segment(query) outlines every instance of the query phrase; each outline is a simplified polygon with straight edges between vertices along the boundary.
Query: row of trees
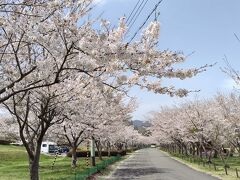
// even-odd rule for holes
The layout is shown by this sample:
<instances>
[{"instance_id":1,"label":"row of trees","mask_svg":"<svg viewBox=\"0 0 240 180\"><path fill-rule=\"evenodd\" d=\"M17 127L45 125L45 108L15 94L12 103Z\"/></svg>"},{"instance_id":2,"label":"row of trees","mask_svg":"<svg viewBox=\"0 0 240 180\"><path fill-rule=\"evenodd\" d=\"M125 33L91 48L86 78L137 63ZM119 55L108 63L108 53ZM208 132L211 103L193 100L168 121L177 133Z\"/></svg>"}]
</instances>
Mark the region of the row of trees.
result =
<instances>
[{"instance_id":1,"label":"row of trees","mask_svg":"<svg viewBox=\"0 0 240 180\"><path fill-rule=\"evenodd\" d=\"M182 97L187 95L189 91L185 89L175 89L174 86L164 87L160 84L162 78L177 78L181 79L190 78L203 71L206 67L183 69L177 69L173 67L174 64L185 61L183 54L167 50L161 51L157 49L159 30L159 23L155 21L151 22L142 33L138 41L125 42L124 37L127 30L124 18L120 18L118 25L113 28L107 20L101 20L100 27L95 29L98 20L90 20L87 16L93 8L92 0L42 0L38 1L32 0L0 0L0 102L10 113L18 125L18 132L17 132L27 152L29 160L30 180L39 180L38 171L39 167L40 147L42 142L48 133L53 133L59 136L64 136L75 153L76 148L86 137L94 136L99 144L98 149L105 144L117 146L121 148L123 144L127 145L136 141L136 134L131 127L126 127L123 122L129 118L129 113L132 109L132 104L126 105L123 100L129 89L135 85L162 94L174 95ZM74 156L72 165L76 166L76 160ZM5 126L9 126L8 123L0 122Z\"/></svg>"},{"instance_id":2,"label":"row of trees","mask_svg":"<svg viewBox=\"0 0 240 180\"><path fill-rule=\"evenodd\" d=\"M208 158L208 162L211 163L211 158L218 156L222 159L223 163L226 165L224 156L233 153L237 153L240 157L240 121L239 117L240 111L240 97L238 93L232 93L227 95L223 94L217 94L213 99L203 100L196 99L179 105L174 107L163 107L160 112L154 112L150 118L153 126L150 128L153 136L158 143L172 151L188 155L199 156L201 159L204 154ZM228 152L227 154L226 148L228 148Z\"/></svg>"}]
</instances>

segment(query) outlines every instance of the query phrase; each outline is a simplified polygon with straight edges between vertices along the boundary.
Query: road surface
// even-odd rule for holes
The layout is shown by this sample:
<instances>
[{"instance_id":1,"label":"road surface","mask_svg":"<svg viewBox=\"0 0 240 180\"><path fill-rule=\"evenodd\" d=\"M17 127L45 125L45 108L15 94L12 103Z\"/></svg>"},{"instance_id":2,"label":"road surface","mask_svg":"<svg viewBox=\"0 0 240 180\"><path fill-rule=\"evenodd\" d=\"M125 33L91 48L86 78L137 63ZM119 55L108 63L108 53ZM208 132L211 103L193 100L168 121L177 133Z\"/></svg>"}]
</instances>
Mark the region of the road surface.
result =
<instances>
[{"instance_id":1,"label":"road surface","mask_svg":"<svg viewBox=\"0 0 240 180\"><path fill-rule=\"evenodd\" d=\"M121 162L119 165L111 174L107 179L110 180L132 180L136 179L141 180L217 180L217 178L211 176L197 171L192 169L185 165L169 157L169 156L155 148L147 149L140 150L136 152L127 159Z\"/></svg>"}]
</instances>

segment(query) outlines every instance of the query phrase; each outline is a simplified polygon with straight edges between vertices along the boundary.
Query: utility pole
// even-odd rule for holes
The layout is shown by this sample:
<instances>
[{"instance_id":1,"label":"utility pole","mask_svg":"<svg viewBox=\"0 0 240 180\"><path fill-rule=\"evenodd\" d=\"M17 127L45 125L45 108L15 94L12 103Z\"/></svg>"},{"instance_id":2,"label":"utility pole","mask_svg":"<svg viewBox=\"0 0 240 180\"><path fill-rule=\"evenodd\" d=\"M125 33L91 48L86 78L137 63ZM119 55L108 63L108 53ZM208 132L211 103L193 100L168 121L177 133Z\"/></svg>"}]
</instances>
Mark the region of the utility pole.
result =
<instances>
[{"instance_id":1,"label":"utility pole","mask_svg":"<svg viewBox=\"0 0 240 180\"><path fill-rule=\"evenodd\" d=\"M92 166L96 166L95 157L95 140L93 136L92 135L91 142L91 156L92 162Z\"/></svg>"}]
</instances>

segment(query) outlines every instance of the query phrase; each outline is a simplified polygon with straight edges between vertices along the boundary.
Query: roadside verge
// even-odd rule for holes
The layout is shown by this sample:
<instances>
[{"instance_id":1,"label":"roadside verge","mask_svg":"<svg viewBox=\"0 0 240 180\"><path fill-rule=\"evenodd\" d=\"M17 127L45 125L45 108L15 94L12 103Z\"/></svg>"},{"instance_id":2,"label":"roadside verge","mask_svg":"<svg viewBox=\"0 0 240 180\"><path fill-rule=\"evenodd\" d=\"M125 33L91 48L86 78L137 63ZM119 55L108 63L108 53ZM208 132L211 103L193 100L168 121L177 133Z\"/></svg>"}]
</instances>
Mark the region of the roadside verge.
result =
<instances>
[{"instance_id":1,"label":"roadside verge","mask_svg":"<svg viewBox=\"0 0 240 180\"><path fill-rule=\"evenodd\" d=\"M228 175L226 175L223 168L219 167L214 167L210 164L204 164L193 162L193 161L186 158L187 159L183 159L179 157L177 157L165 151L161 150L159 150L163 153L167 155L171 158L193 169L197 171L199 171L207 174L218 178L224 180L240 180L240 178L237 178L235 172L236 171L229 171Z\"/></svg>"}]
</instances>

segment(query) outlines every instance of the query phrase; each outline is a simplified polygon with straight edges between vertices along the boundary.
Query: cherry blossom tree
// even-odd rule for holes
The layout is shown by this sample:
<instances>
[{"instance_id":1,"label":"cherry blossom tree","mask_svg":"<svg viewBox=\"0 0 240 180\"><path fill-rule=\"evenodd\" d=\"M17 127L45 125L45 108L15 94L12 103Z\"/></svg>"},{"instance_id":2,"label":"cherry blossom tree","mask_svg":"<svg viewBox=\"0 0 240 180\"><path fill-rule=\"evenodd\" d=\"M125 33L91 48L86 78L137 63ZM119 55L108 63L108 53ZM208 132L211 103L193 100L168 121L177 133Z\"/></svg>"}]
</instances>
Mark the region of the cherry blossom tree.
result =
<instances>
[{"instance_id":1,"label":"cherry blossom tree","mask_svg":"<svg viewBox=\"0 0 240 180\"><path fill-rule=\"evenodd\" d=\"M1 78L0 93L1 96L0 103L8 99L13 95L36 88L52 85L61 81L64 74L66 74L66 68L70 67L70 62L79 55L74 50L74 44L78 42L79 39L75 39L74 34L78 31L76 19L88 12L90 1L73 2L69 1L25 1L21 0L15 1L6 1L4 0L0 2L1 17L0 21L1 29L0 42L1 40L1 54L0 63L1 67L0 74ZM72 17L74 13L77 17Z\"/></svg>"},{"instance_id":2,"label":"cherry blossom tree","mask_svg":"<svg viewBox=\"0 0 240 180\"><path fill-rule=\"evenodd\" d=\"M100 93L96 93L97 91L92 90L93 86L88 86L82 94L76 94L77 98L73 101L70 101L64 105L65 110L65 114L66 120L61 124L56 126L54 132L55 133L65 138L71 148L72 158L72 162L71 164L74 169L77 165L77 148L82 142L90 137L95 126L99 122L99 118L103 114L98 113L104 113L100 109L105 105L102 98ZM100 119L100 123L104 120Z\"/></svg>"},{"instance_id":3,"label":"cherry blossom tree","mask_svg":"<svg viewBox=\"0 0 240 180\"><path fill-rule=\"evenodd\" d=\"M107 102L110 106L105 106L105 112L106 112L104 116L100 117L104 119L103 123L100 123L96 124L93 134L100 159L102 158L101 156L101 152L103 148L107 149L110 154L111 143L112 145L117 143L112 141L114 136L117 132L115 131L121 131L124 127L125 129L126 135L124 136L130 136L133 131L131 133L127 133L127 129L130 128L129 121L130 112L131 113L133 112L136 106L135 101L134 99L130 99L127 104L123 102L123 97L121 94L117 94L119 95L115 96L115 100L113 102L113 98L110 98L112 102ZM134 136L134 132L132 135ZM127 143L126 146L127 148Z\"/></svg>"},{"instance_id":4,"label":"cherry blossom tree","mask_svg":"<svg viewBox=\"0 0 240 180\"><path fill-rule=\"evenodd\" d=\"M161 109L161 111L152 113L149 119L152 125L150 129L153 138L163 147L173 152L182 154L202 157L203 151L209 163L212 163L211 159L214 157L219 156L224 164L227 168L226 147L230 147L234 153L234 149L239 149L239 132L237 131L239 124L239 109L238 111L239 103L239 96L235 94L225 95L219 94L212 99L204 100L195 99L195 100L186 102L174 107L166 107ZM232 153L228 151L228 156Z\"/></svg>"},{"instance_id":5,"label":"cherry blossom tree","mask_svg":"<svg viewBox=\"0 0 240 180\"><path fill-rule=\"evenodd\" d=\"M0 139L2 140L6 140L11 142L15 142L19 141L18 125L14 119L10 117L2 117L0 121Z\"/></svg>"},{"instance_id":6,"label":"cherry blossom tree","mask_svg":"<svg viewBox=\"0 0 240 180\"><path fill-rule=\"evenodd\" d=\"M239 114L240 112L239 106L240 108L240 99L238 93L231 93L230 95L218 94L215 98L220 107L221 111L220 111L224 120L223 126L224 132L224 137L229 144L229 146L238 151L238 152L240 156L240 129L239 123L240 124Z\"/></svg>"},{"instance_id":7,"label":"cherry blossom tree","mask_svg":"<svg viewBox=\"0 0 240 180\"><path fill-rule=\"evenodd\" d=\"M189 92L184 89L180 89L176 90L173 86L167 87L162 87L159 81L162 77L171 78L175 77L182 79L193 76L202 71L204 67L198 69L194 68L185 70L181 69L175 69L171 66L176 63L182 62L186 59L182 54L170 51L159 51L156 47L159 34L159 23L155 21L150 23L144 31L140 40L132 43L126 43L122 40L127 29L124 22L122 17L117 28L111 29L108 21L102 20L102 30L96 30L92 28L93 21L82 22L83 17L88 13L91 8L91 0L70 1L43 1L39 2L18 0L19 1L1 1L1 45L1 87L0 91L1 97L0 101L2 102L17 93L26 91L35 88L51 85L60 81L64 78L67 70L74 70L89 76L95 77L104 72L118 80L114 87L116 88L118 83L128 83L128 85L138 85L158 93L173 95L184 96ZM150 82L148 77L155 77L156 81ZM123 73L130 70L129 76ZM100 73L93 75L92 73L96 71Z\"/></svg>"},{"instance_id":8,"label":"cherry blossom tree","mask_svg":"<svg viewBox=\"0 0 240 180\"><path fill-rule=\"evenodd\" d=\"M65 118L63 114L64 110L62 105L67 102L71 97L63 95L67 95L63 88L57 90L55 85L50 87L32 90L25 93L19 93L16 95L14 95L9 99L3 103L18 124L19 134L21 140L27 152L29 160L29 164L30 176L31 179L38 179L39 162L41 147L42 142L47 131L51 126L55 124L62 123Z\"/></svg>"},{"instance_id":9,"label":"cherry blossom tree","mask_svg":"<svg viewBox=\"0 0 240 180\"><path fill-rule=\"evenodd\" d=\"M72 149L72 167L76 167L77 158L76 153L77 147L85 140L94 137L101 159L101 144L100 137L104 127L109 125L117 121L121 121L124 113L130 112L130 106L124 109L123 103L121 103L123 95L122 93L117 93L113 94L114 91L111 87L105 86L104 89L96 90L98 89L93 89L93 86L89 85L85 89L85 91L80 94L77 94L78 98L77 97L74 101L70 101L64 105L66 118L63 124L60 124L61 128L57 127L55 133L64 136L67 140L69 145Z\"/></svg>"},{"instance_id":10,"label":"cherry blossom tree","mask_svg":"<svg viewBox=\"0 0 240 180\"><path fill-rule=\"evenodd\" d=\"M123 38L127 30L125 23L124 18L120 18L118 26L112 28L107 20L101 20L101 29L94 29L93 24L97 21L93 20L86 20L86 16L92 8L92 0L81 0L77 1L69 0L48 1L44 0L38 2L31 0L27 1L23 0L14 1L2 0L0 4L1 15L0 22L1 29L0 38L1 44L0 49L1 53L0 58L0 102L5 104L10 113L15 117L19 125L19 131L21 139L29 155L30 171L31 179L38 180L38 167L40 152L39 146L47 131L53 124L61 123L65 119L64 110L60 105L65 101L71 100L71 94L66 92L67 87L71 93L75 81L80 84L79 91L83 90L90 84L94 84L97 89L101 89L105 86L110 87L115 90L125 92L131 87L135 85L152 91L156 93L174 95L182 97L187 95L189 91L185 89L177 89L173 86L166 87L162 86L161 80L165 78L177 78L181 79L190 78L205 70L207 65L199 68L179 69L173 68L174 65L185 61L184 55L180 53L167 50L160 51L157 47L159 32L159 23L156 21L150 23L144 30L138 41L126 43ZM62 93L67 94L66 98L59 99ZM70 80L72 84L68 86ZM65 92L60 93L61 89Z\"/></svg>"}]
</instances>

